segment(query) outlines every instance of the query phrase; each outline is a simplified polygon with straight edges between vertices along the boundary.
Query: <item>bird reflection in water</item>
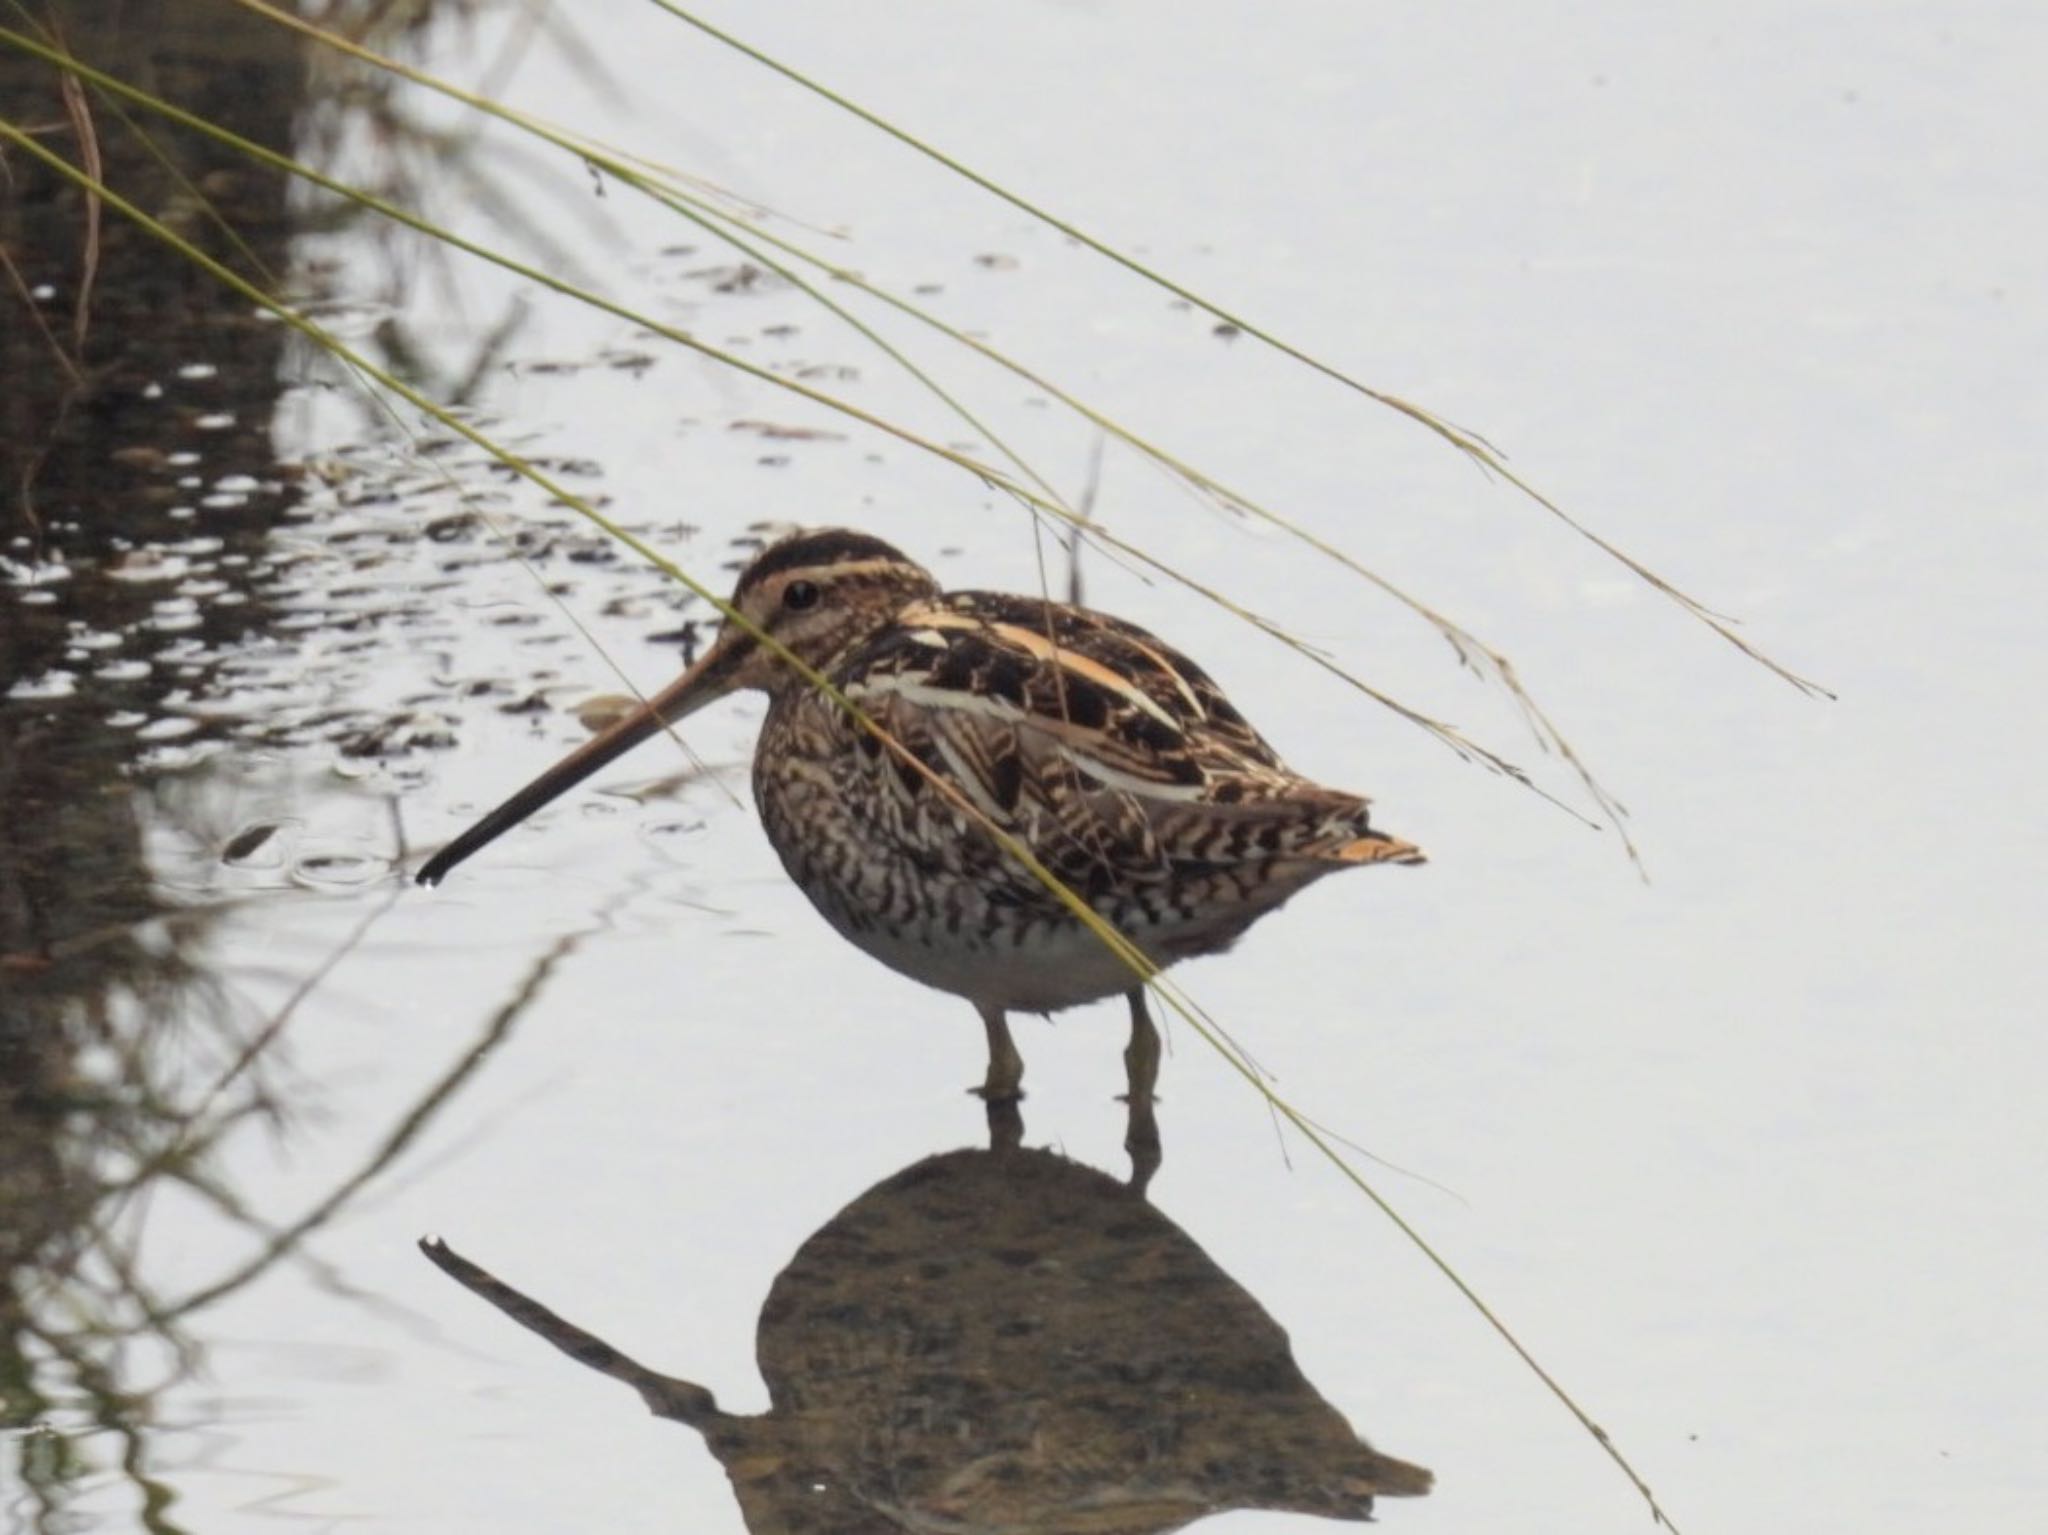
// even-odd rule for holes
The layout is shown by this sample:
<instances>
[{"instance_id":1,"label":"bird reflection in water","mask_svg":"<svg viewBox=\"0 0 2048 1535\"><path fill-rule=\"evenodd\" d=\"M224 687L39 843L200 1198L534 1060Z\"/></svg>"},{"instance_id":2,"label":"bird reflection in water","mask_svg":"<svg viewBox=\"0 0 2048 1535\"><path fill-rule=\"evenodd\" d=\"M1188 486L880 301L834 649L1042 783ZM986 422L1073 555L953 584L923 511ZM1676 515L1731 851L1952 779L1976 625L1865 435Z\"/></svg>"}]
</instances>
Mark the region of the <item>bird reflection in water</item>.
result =
<instances>
[{"instance_id":1,"label":"bird reflection in water","mask_svg":"<svg viewBox=\"0 0 2048 1535\"><path fill-rule=\"evenodd\" d=\"M1144 1199L1142 1167L1126 1182L1048 1151L1023 1149L1015 1104L991 1106L992 1149L940 1153L894 1174L860 1196L805 1242L775 1281L761 1313L756 1348L773 1405L760 1417L724 1413L706 1388L649 1370L432 1239L421 1247L443 1271L575 1359L636 1389L653 1412L696 1428L727 1472L752 1535L880 1535L884 1532L1041 1532L1045 1535L1150 1535L1230 1510L1265 1509L1364 1521L1378 1497L1426 1494L1432 1473L1373 1450L1301 1375L1282 1328L1184 1232Z\"/></svg>"}]
</instances>

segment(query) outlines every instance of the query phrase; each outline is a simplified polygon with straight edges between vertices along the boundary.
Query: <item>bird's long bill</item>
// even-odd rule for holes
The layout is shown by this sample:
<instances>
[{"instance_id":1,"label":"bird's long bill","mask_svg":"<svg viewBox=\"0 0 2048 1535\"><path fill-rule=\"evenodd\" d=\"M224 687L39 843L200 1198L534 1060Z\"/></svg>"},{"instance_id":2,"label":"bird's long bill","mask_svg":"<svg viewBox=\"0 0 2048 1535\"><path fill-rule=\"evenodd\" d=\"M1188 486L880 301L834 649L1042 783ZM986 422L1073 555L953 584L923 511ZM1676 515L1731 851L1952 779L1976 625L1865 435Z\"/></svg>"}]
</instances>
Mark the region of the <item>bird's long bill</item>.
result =
<instances>
[{"instance_id":1,"label":"bird's long bill","mask_svg":"<svg viewBox=\"0 0 2048 1535\"><path fill-rule=\"evenodd\" d=\"M744 635L726 635L671 685L576 749L459 835L420 869L415 879L421 885L434 886L457 865L557 797L643 741L728 692L752 645Z\"/></svg>"}]
</instances>

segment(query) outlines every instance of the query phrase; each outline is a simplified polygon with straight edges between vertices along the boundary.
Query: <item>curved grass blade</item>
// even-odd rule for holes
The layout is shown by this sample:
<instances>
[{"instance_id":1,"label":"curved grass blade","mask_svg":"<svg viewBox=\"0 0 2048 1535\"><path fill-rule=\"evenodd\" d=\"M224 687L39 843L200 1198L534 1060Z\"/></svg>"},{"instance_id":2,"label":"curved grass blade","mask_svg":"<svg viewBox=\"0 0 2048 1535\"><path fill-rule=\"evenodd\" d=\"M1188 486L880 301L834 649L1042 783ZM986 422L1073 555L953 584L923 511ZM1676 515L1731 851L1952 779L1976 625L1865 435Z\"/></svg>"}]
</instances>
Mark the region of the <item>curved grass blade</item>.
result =
<instances>
[{"instance_id":1,"label":"curved grass blade","mask_svg":"<svg viewBox=\"0 0 2048 1535\"><path fill-rule=\"evenodd\" d=\"M647 164L378 54L298 20L281 16L263 0L236 0L246 8L277 19L356 58L488 114L585 158L792 282L876 344L1015 464L1052 502L1058 500L1047 481L1022 461L993 431L875 331L753 243L757 239L813 265L830 278L854 286L1047 391L1077 413L1164 464L1211 497L1275 525L1344 564L1436 626L1464 665L1501 685L1513 698L1540 745L1572 769L1597 809L1615 829L1627 858L1644 873L1640 852L1626 828L1626 807L1605 787L1524 686L1506 656L1386 579L1242 494L1227 489L1134 434L998 350L939 319L925 309L867 282L860 274L823 259L715 202L650 179L627 163ZM1503 757L1480 748L1442 722L1396 706L1395 712L1435 734L1462 758L1516 781L1596 830L1601 823L1577 813ZM1019 499L1035 517L1050 509L1077 535L1086 532L1063 505L1047 508L1036 496L1022 495ZM1282 629L1267 629L1302 654L1321 660ZM1142 554L1137 557L1178 581L1177 573ZM1336 670L1350 685L1359 685L1347 671ZM1362 690L1377 702L1387 701L1372 689ZM911 444L930 450L932 445L916 438ZM745 225L753 239L737 233ZM960 462L949 450L939 455Z\"/></svg>"},{"instance_id":2,"label":"curved grass blade","mask_svg":"<svg viewBox=\"0 0 2048 1535\"><path fill-rule=\"evenodd\" d=\"M269 312L310 341L347 360L369 377L582 515L701 596L749 632L876 737L897 759L913 768L1035 878L1250 1083L1272 1108L1357 1187L1450 1282L1599 1444L1648 1503L1655 1523L1677 1531L1649 1486L1606 1433L1456 1271L1315 1126L1282 1098L1254 1065L1250 1064L1136 945L1096 914L1087 902L1040 863L1023 844L990 821L961 792L937 776L825 678L721 597L530 463L495 444L486 434L355 352L303 314L263 292L134 205L35 140L11 121L0 117L0 135L80 187L94 191L111 207L176 253ZM420 1107L425 1114L468 1073L468 1058ZM223 1292L219 1284L179 1302L171 1314L187 1311ZM393 1155L420 1120L418 1114L409 1117L385 1150ZM332 1211L325 1202L293 1232L300 1235ZM349 1189L360 1185L389 1159L382 1154ZM241 1283L247 1275L235 1275L223 1284Z\"/></svg>"},{"instance_id":3,"label":"curved grass blade","mask_svg":"<svg viewBox=\"0 0 2048 1535\"><path fill-rule=\"evenodd\" d=\"M651 332L749 376L834 411L965 470L988 487L1008 495L1027 508L1076 527L1081 519L1064 503L1030 488L992 465L908 429L827 392L776 373L705 342L654 317L580 287L549 272L496 251L359 188L352 187L277 152L243 138L2 27L0 40L41 55L250 156L358 203L430 237ZM1476 763L1516 782L1589 825L1594 825L1539 785L1518 765L1447 723L1402 702L1365 681L1275 621L1255 613L1140 546L1111 532L1097 519L1089 519L1087 534L1199 595L1279 641L1367 697L1431 734L1465 761ZM258 0L236 1L263 11Z\"/></svg>"},{"instance_id":4,"label":"curved grass blade","mask_svg":"<svg viewBox=\"0 0 2048 1535\"><path fill-rule=\"evenodd\" d=\"M1215 505L1263 521L1346 568L1432 625L1450 645L1460 664L1501 686L1514 700L1541 746L1565 761L1618 834L1629 858L1641 869L1640 853L1626 827L1627 808L1607 789L1521 681L1513 663L1506 653L1303 525L1272 510L1246 494L1225 485L1165 449L1140 436L1042 374L912 302L767 231L755 231L756 238L820 268L828 276L863 291L893 309L932 328L1050 396L1104 432L1144 455ZM1072 535L1094 534L1093 518L1084 510L1080 521L1069 525ZM730 218L722 211L703 210L715 222Z\"/></svg>"},{"instance_id":5,"label":"curved grass blade","mask_svg":"<svg viewBox=\"0 0 2048 1535\"><path fill-rule=\"evenodd\" d=\"M1505 457L1475 434L1457 427L1421 405L1370 386L1237 313L1231 311L986 176L851 99L669 0L650 0L659 9L873 127L1068 238L1317 373L1420 424L1491 473L1495 474L1754 660L1809 696L1834 698L1826 688L1791 671L1733 631L1730 620L1687 594L1596 532L1506 465Z\"/></svg>"}]
</instances>

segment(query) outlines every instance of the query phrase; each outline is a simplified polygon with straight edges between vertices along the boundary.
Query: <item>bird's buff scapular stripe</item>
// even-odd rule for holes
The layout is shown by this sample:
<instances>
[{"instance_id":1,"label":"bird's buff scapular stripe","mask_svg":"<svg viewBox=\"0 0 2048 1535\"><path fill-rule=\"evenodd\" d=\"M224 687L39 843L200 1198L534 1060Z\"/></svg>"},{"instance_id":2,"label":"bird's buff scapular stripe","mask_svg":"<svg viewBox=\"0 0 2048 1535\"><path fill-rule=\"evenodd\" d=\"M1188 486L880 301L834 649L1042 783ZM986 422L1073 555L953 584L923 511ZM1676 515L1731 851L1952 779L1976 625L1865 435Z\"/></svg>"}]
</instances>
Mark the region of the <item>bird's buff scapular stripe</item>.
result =
<instances>
[{"instance_id":1,"label":"bird's buff scapular stripe","mask_svg":"<svg viewBox=\"0 0 2048 1535\"><path fill-rule=\"evenodd\" d=\"M1141 710L1178 734L1183 726L1138 686L1104 665L1069 647L1060 646L1044 633L1015 624L991 621L929 605L919 605L899 615L899 621L922 630L942 631L946 629L983 631L995 640L1101 687L1115 698ZM1199 702L1183 678L1149 647L1138 646L1169 676L1194 708L1198 718L1203 717Z\"/></svg>"}]
</instances>

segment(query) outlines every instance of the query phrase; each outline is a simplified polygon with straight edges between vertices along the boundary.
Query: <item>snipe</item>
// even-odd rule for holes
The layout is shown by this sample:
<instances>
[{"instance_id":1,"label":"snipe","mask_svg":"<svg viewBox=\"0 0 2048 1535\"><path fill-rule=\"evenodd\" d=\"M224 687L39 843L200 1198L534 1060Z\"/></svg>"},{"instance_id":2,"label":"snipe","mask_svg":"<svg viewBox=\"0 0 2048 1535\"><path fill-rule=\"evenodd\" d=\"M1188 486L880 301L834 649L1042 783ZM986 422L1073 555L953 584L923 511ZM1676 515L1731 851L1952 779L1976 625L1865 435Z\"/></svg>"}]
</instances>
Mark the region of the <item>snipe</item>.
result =
<instances>
[{"instance_id":1,"label":"snipe","mask_svg":"<svg viewBox=\"0 0 2048 1535\"><path fill-rule=\"evenodd\" d=\"M886 543L856 531L802 531L764 550L740 576L731 604L833 683L937 779L952 786L1160 965L1226 949L1256 920L1323 875L1362 864L1423 862L1419 849L1371 828L1364 797L1320 786L1290 772L1203 670L1142 629L1103 614L1027 596L941 591L931 574ZM1008 1011L1050 1012L1122 993L1128 997L1133 1028L1126 1057L1134 1106L1150 1104L1159 1042L1131 970L934 784L736 623L728 621L705 654L645 706L602 731L455 839L418 872L427 886L532 812L651 735L720 697L750 687L771 696L754 757L753 786L763 824L788 873L838 932L897 971L973 1002L987 1029L990 1057L983 1093L993 1100L1018 1096L1023 1066L1005 1022Z\"/></svg>"}]
</instances>

